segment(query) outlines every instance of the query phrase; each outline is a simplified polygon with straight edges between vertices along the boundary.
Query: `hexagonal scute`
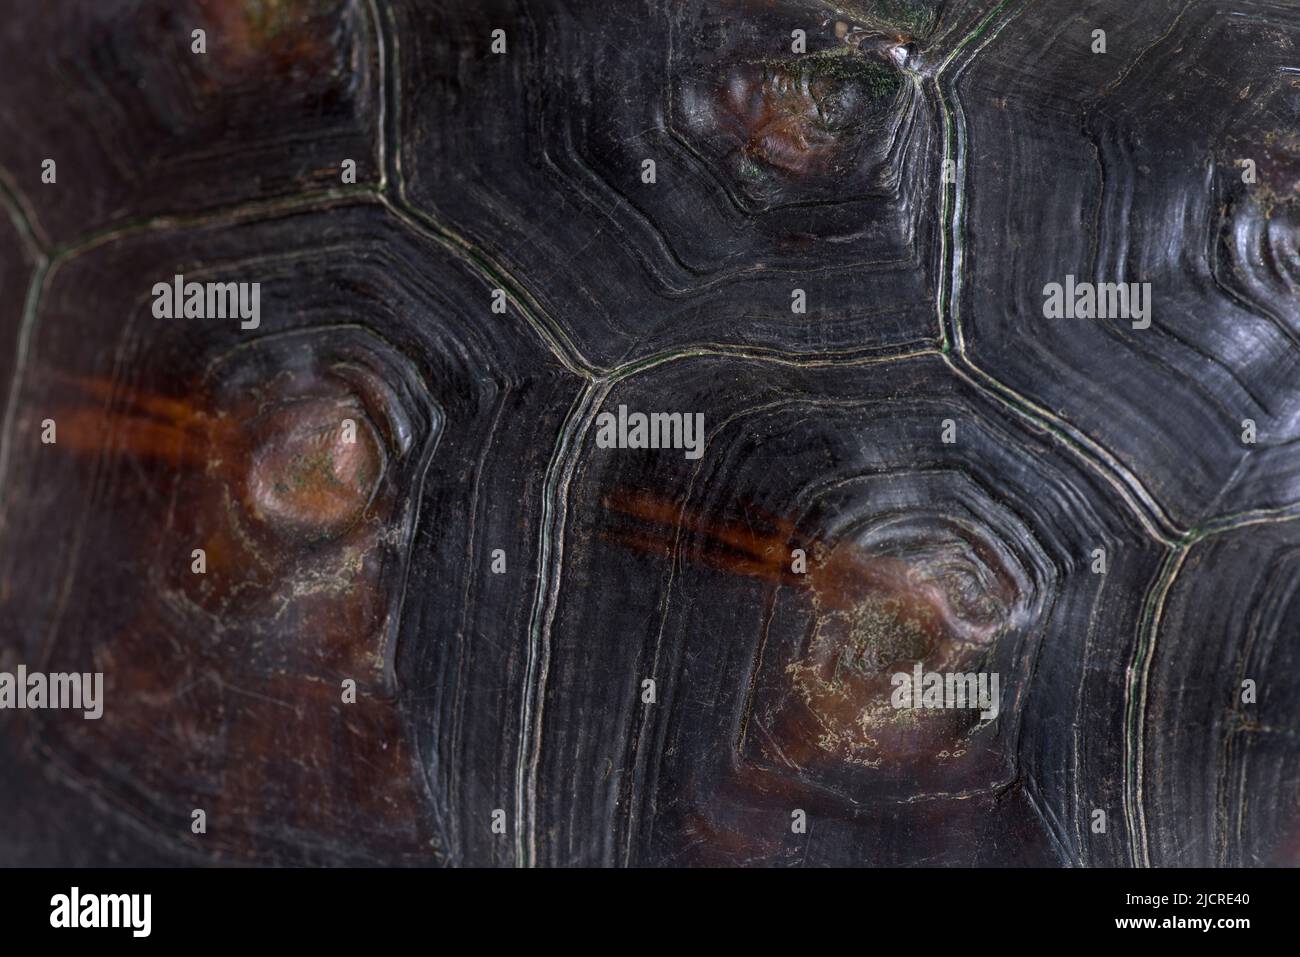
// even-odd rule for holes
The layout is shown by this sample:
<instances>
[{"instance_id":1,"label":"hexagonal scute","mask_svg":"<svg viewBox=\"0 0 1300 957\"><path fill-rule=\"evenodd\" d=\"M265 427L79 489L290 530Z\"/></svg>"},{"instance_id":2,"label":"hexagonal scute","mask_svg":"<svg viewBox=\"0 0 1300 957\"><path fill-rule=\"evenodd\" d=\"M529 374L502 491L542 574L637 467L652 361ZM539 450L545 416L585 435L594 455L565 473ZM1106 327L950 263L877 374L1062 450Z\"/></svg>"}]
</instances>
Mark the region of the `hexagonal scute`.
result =
<instances>
[{"instance_id":1,"label":"hexagonal scute","mask_svg":"<svg viewBox=\"0 0 1300 957\"><path fill-rule=\"evenodd\" d=\"M968 127L964 149L963 271L958 312L969 359L1000 382L1060 415L1119 459L1182 530L1223 513L1289 505L1300 493L1294 444L1300 437L1300 274L1296 248L1300 145L1293 122L1300 102L1293 43L1299 25L1294 9L1247 3L1238 15L1218 4L1156 3L1084 14L1071 2L1031 4L1018 10L962 74L958 89ZM1106 53L1091 53L1093 28L1105 28Z\"/></svg>"},{"instance_id":2,"label":"hexagonal scute","mask_svg":"<svg viewBox=\"0 0 1300 957\"><path fill-rule=\"evenodd\" d=\"M910 54L921 41L899 36L916 25L892 19L828 20L820 6L795 3L531 3L495 1L465 10L399 2L391 16L397 50L399 158L408 201L472 243L520 281L593 362L600 365L707 343L837 354L934 338L936 221L929 215L937 178L935 113ZM792 28L807 34L802 52L793 52ZM492 53L495 29L507 53Z\"/></svg>"},{"instance_id":3,"label":"hexagonal scute","mask_svg":"<svg viewBox=\"0 0 1300 957\"><path fill-rule=\"evenodd\" d=\"M356 164L349 177L356 184L378 181L379 88L374 20L365 5L341 0L250 0L243 2L134 3L127 0L69 0L5 19L0 29L0 160L7 181L25 197L34 229L51 243L67 243L92 231L160 217L193 214L234 204L344 188L344 161Z\"/></svg>"},{"instance_id":4,"label":"hexagonal scute","mask_svg":"<svg viewBox=\"0 0 1300 957\"><path fill-rule=\"evenodd\" d=\"M86 251L50 274L25 356L8 446L2 580L31 584L6 594L6 663L43 660L51 672L102 671L109 705L97 721L66 711L28 712L40 756L92 781L91 793L156 833L186 834L194 800L222 825L207 843L182 842L183 850L263 861L432 863L450 854L493 855L491 840L465 851L482 793L510 788L519 701L482 687L522 686L521 661L496 655L527 627L536 526L551 445L579 388L572 376L523 347L529 334L500 335L510 316L489 330L475 318L488 295L480 280L378 204L363 203L144 234ZM157 318L153 286L176 278L259 283L260 321ZM477 773L447 779L442 772L472 746ZM484 574L498 548L507 558L509 575ZM482 743L486 723L499 722L497 755ZM39 441L46 420L58 426L55 445ZM451 699L428 691L456 685Z\"/></svg>"}]
</instances>

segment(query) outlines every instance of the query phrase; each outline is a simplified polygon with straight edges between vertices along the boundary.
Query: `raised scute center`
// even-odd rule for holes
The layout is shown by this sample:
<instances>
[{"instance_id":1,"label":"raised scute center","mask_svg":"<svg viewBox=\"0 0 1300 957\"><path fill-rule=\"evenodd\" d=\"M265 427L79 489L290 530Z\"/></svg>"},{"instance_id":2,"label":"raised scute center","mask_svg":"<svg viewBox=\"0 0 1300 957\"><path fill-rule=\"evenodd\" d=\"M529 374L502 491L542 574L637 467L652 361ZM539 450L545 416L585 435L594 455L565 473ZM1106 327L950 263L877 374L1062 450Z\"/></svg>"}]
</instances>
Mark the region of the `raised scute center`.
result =
<instances>
[{"instance_id":1,"label":"raised scute center","mask_svg":"<svg viewBox=\"0 0 1300 957\"><path fill-rule=\"evenodd\" d=\"M382 471L382 454L364 413L351 403L325 400L304 400L277 412L262 425L260 441L252 453L247 482L248 502L255 516L280 532L313 538L332 537L344 531L360 517L371 498Z\"/></svg>"}]
</instances>

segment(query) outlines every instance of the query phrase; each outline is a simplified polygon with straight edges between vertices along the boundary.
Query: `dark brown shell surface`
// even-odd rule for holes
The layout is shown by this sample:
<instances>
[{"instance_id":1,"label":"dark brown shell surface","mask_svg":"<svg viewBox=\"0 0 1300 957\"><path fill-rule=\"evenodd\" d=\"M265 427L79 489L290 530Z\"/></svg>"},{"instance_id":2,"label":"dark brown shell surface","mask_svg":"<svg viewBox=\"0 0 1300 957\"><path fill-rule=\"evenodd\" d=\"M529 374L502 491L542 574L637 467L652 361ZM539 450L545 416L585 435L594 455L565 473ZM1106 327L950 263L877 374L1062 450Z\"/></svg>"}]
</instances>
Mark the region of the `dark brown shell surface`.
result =
<instances>
[{"instance_id":1,"label":"dark brown shell surface","mask_svg":"<svg viewBox=\"0 0 1300 957\"><path fill-rule=\"evenodd\" d=\"M0 23L0 673L103 674L102 717L62 708L0 709L0 864L863 865L1251 866L1300 864L1300 153L1300 8L1261 0L949 0L419 3L414 0L61 0L12 10ZM997 712L896 707L895 676L915 671L998 676ZM259 288L258 318L159 315L157 287L176 278ZM1145 287L1147 315L1049 316L1049 288L1075 282ZM608 447L608 421L639 412L700 418L699 448Z\"/></svg>"}]
</instances>

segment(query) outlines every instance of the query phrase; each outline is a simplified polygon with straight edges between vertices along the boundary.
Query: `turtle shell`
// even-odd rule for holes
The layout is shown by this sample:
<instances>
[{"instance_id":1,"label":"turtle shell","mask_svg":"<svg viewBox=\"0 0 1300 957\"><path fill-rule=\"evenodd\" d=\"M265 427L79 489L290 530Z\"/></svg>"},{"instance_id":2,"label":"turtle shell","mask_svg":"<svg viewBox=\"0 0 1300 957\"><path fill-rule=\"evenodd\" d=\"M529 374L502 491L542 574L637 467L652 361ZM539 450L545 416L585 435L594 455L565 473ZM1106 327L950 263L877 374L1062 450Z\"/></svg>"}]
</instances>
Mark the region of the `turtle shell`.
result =
<instances>
[{"instance_id":1,"label":"turtle shell","mask_svg":"<svg viewBox=\"0 0 1300 957\"><path fill-rule=\"evenodd\" d=\"M0 710L0 864L877 865L1271 865L1300 863L1300 701L1294 691L1300 606L1300 10L1250 1L864 0L836 7L808 0L508 0L437 6L410 0L66 0L13 12L0 27L0 673L102 675L102 715L55 706ZM982 704L921 696L931 674L992 693Z\"/></svg>"}]
</instances>

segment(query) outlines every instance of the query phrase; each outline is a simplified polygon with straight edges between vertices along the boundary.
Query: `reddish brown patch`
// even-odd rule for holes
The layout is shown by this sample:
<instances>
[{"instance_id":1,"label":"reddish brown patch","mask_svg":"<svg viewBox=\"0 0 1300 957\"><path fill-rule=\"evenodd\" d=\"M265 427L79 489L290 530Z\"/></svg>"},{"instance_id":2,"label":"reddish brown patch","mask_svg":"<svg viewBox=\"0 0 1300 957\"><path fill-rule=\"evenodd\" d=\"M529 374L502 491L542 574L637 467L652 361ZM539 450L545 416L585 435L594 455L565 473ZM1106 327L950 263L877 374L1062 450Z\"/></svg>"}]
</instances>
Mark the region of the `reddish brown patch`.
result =
<instances>
[{"instance_id":1,"label":"reddish brown patch","mask_svg":"<svg viewBox=\"0 0 1300 957\"><path fill-rule=\"evenodd\" d=\"M973 595L971 581L949 567L942 538L914 549L914 561L871 552L850 541L802 544L792 522L747 508L747 524L706 523L681 508L643 492L607 497L604 506L637 521L606 531L607 540L667 557L683 556L724 572L806 590L815 624L801 655L785 664L786 688L755 713L774 757L791 766L848 764L874 767L922 758L945 760L964 755L967 734L979 721L975 711L894 709L891 702L893 673L910 672L918 660L927 671L967 671L1008 625L1008 613L1022 597L1010 577L997 571L983 582L984 591ZM792 571L792 549L806 547L809 568L803 576Z\"/></svg>"},{"instance_id":2,"label":"reddish brown patch","mask_svg":"<svg viewBox=\"0 0 1300 957\"><path fill-rule=\"evenodd\" d=\"M201 9L208 22L208 51L225 70L245 70L259 65L281 74L293 68L326 66L333 55L329 33L321 29L318 19L339 5L325 0L202 0Z\"/></svg>"},{"instance_id":3,"label":"reddish brown patch","mask_svg":"<svg viewBox=\"0 0 1300 957\"><path fill-rule=\"evenodd\" d=\"M251 451L246 481L247 504L259 519L281 530L309 536L336 534L358 518L369 501L382 470L383 460L379 445L358 409L345 401L311 400L295 403L260 422L258 445Z\"/></svg>"}]
</instances>

